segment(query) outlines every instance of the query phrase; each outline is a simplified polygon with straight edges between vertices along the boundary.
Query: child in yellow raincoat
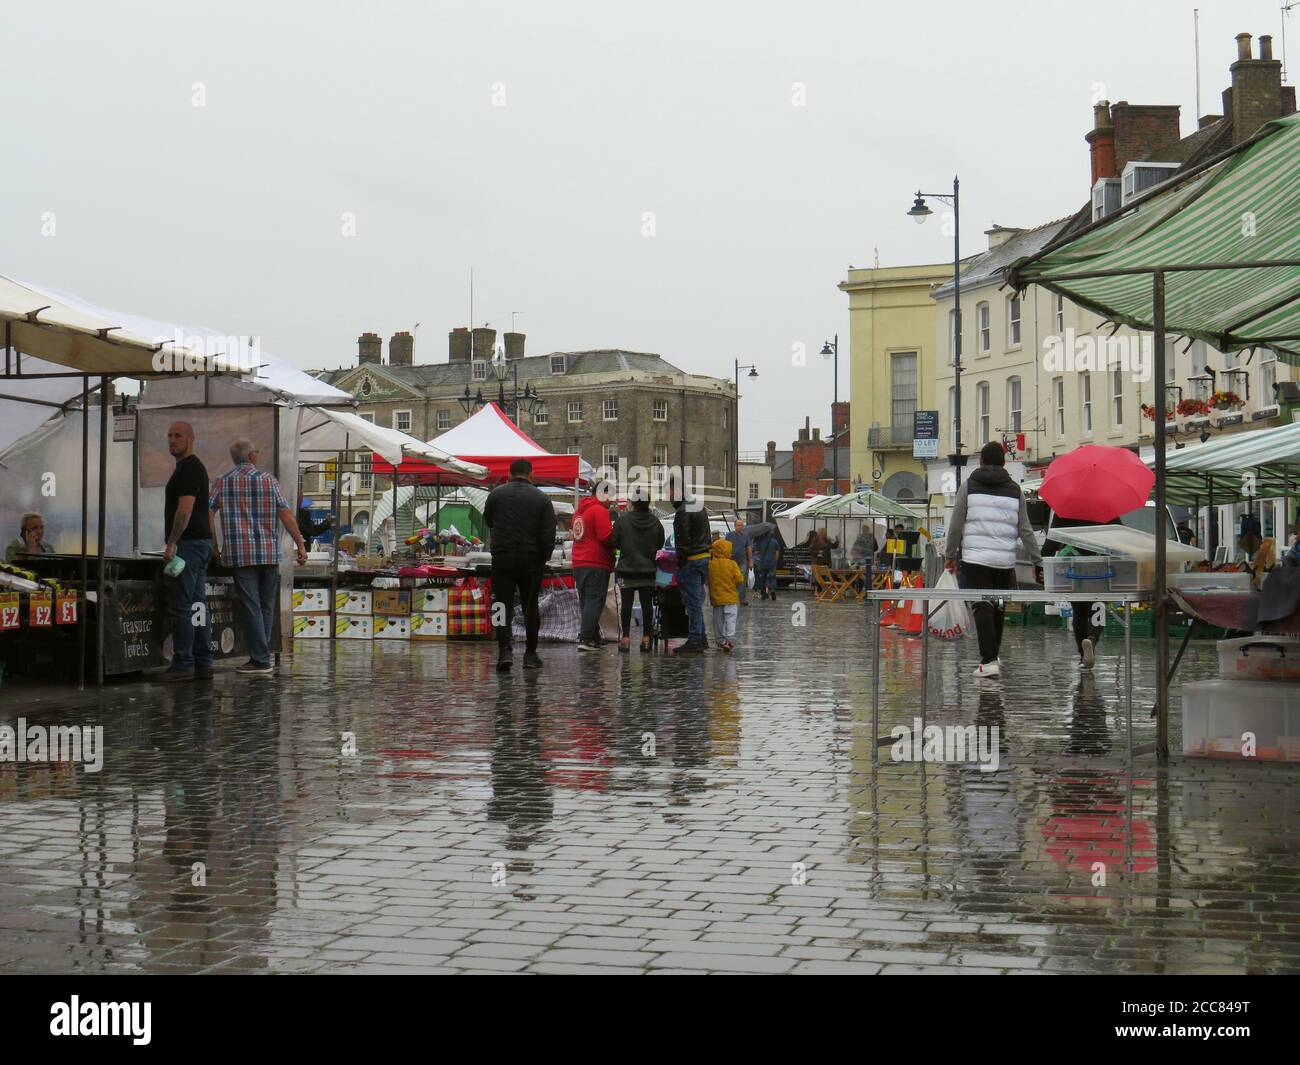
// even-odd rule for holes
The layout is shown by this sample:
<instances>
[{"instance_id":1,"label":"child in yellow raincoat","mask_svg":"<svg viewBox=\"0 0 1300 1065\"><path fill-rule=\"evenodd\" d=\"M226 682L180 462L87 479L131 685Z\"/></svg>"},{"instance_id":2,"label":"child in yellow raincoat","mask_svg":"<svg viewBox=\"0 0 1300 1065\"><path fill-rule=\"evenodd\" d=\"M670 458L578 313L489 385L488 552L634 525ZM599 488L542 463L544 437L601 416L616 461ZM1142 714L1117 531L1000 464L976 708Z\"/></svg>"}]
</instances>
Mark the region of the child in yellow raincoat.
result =
<instances>
[{"instance_id":1,"label":"child in yellow raincoat","mask_svg":"<svg viewBox=\"0 0 1300 1065\"><path fill-rule=\"evenodd\" d=\"M746 580L737 564L731 557L732 544L724 538L713 541L708 578L709 592L713 605L715 641L722 650L728 652L733 651L739 602L738 589Z\"/></svg>"}]
</instances>

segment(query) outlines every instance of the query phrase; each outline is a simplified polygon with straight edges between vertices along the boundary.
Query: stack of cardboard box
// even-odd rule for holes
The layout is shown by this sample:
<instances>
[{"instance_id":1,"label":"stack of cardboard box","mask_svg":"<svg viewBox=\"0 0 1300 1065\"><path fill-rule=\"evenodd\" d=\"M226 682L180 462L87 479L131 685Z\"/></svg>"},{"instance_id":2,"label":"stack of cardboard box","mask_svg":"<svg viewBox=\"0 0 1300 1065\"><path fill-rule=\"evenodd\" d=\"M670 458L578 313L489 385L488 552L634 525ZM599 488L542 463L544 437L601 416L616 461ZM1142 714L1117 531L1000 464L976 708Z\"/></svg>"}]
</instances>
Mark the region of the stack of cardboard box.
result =
<instances>
[{"instance_id":1,"label":"stack of cardboard box","mask_svg":"<svg viewBox=\"0 0 1300 1065\"><path fill-rule=\"evenodd\" d=\"M447 639L447 618L448 590L444 588L424 588L413 591L412 611L410 618L410 639L418 641L439 641Z\"/></svg>"}]
</instances>

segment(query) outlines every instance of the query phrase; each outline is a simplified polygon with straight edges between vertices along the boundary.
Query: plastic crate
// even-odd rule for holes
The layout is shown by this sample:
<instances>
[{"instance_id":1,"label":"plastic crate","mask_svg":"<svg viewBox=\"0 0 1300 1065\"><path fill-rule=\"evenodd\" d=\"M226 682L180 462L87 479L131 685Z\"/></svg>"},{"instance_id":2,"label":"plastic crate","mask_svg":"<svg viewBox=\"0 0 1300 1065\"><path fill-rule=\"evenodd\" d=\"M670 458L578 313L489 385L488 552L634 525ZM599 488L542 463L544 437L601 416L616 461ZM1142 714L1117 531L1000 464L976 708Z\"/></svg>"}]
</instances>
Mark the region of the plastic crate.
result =
<instances>
[{"instance_id":1,"label":"plastic crate","mask_svg":"<svg viewBox=\"0 0 1300 1065\"><path fill-rule=\"evenodd\" d=\"M1139 588L1139 564L1135 558L1119 555L1099 555L1091 556L1069 555L1051 557L1043 559L1044 589L1050 592L1093 592L1102 593L1135 590Z\"/></svg>"},{"instance_id":2,"label":"plastic crate","mask_svg":"<svg viewBox=\"0 0 1300 1065\"><path fill-rule=\"evenodd\" d=\"M1183 729L1183 753L1189 755L1268 761L1300 762L1300 684L1274 681L1244 681L1233 679L1218 679L1186 684L1182 690Z\"/></svg>"},{"instance_id":3,"label":"plastic crate","mask_svg":"<svg viewBox=\"0 0 1300 1065\"><path fill-rule=\"evenodd\" d=\"M1219 658L1220 676L1227 679L1300 682L1300 638L1265 635L1219 641L1216 646Z\"/></svg>"}]
</instances>

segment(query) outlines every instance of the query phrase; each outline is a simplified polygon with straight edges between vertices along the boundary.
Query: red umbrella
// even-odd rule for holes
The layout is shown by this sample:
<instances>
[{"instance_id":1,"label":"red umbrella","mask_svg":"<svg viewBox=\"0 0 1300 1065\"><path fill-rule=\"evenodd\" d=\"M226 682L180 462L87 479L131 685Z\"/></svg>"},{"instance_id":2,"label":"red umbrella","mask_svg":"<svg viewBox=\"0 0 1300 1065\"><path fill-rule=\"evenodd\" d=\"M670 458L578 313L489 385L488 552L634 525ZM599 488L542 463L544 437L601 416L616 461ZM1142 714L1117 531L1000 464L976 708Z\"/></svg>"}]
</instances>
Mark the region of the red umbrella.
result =
<instances>
[{"instance_id":1,"label":"red umbrella","mask_svg":"<svg viewBox=\"0 0 1300 1065\"><path fill-rule=\"evenodd\" d=\"M1050 462L1038 495L1047 501L1057 515L1064 518L1106 522L1145 504L1154 483L1154 474L1133 452L1123 448L1087 445Z\"/></svg>"}]
</instances>

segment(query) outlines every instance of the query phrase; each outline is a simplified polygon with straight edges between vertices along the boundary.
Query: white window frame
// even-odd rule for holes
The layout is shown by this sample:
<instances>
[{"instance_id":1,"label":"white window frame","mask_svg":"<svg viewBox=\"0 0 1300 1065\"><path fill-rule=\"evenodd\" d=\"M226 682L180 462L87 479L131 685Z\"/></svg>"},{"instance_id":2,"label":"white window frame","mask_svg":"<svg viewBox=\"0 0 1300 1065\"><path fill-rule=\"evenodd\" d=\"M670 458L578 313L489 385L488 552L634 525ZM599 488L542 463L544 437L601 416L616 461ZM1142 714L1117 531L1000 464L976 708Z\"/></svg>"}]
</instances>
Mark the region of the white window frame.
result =
<instances>
[{"instance_id":1,"label":"white window frame","mask_svg":"<svg viewBox=\"0 0 1300 1065\"><path fill-rule=\"evenodd\" d=\"M580 424L583 420L583 401L579 400L571 400L567 402L566 412L567 414L567 422L570 424Z\"/></svg>"},{"instance_id":2,"label":"white window frame","mask_svg":"<svg viewBox=\"0 0 1300 1065\"><path fill-rule=\"evenodd\" d=\"M393 424L392 426L395 430L410 434L412 426L412 410L394 410L393 415ZM405 429L398 423L403 415L405 415L407 423Z\"/></svg>"},{"instance_id":3,"label":"white window frame","mask_svg":"<svg viewBox=\"0 0 1300 1065\"><path fill-rule=\"evenodd\" d=\"M1117 367L1111 371L1111 418L1112 428L1117 431L1123 429L1123 372L1121 368Z\"/></svg>"},{"instance_id":4,"label":"white window frame","mask_svg":"<svg viewBox=\"0 0 1300 1065\"><path fill-rule=\"evenodd\" d=\"M1261 408L1273 406L1276 402L1273 386L1277 383L1277 368L1278 362L1276 353L1270 349L1261 349L1258 370L1258 382L1256 406Z\"/></svg>"},{"instance_id":5,"label":"white window frame","mask_svg":"<svg viewBox=\"0 0 1300 1065\"><path fill-rule=\"evenodd\" d=\"M566 365L567 361L565 355L551 355L549 365L551 375L563 375L566 371L567 367Z\"/></svg>"},{"instance_id":6,"label":"white window frame","mask_svg":"<svg viewBox=\"0 0 1300 1065\"><path fill-rule=\"evenodd\" d=\"M1021 432L1022 421L1023 383L1021 378L1017 375L1009 378L1007 384L1007 425L1010 432L1017 433Z\"/></svg>"},{"instance_id":7,"label":"white window frame","mask_svg":"<svg viewBox=\"0 0 1300 1065\"><path fill-rule=\"evenodd\" d=\"M991 348L991 317L990 304L986 301L982 301L977 305L978 345L978 355L989 355Z\"/></svg>"},{"instance_id":8,"label":"white window frame","mask_svg":"<svg viewBox=\"0 0 1300 1065\"><path fill-rule=\"evenodd\" d=\"M1021 317L1023 309L1019 295L1013 294L1007 298L1007 345L1009 349L1021 347Z\"/></svg>"},{"instance_id":9,"label":"white window frame","mask_svg":"<svg viewBox=\"0 0 1300 1065\"><path fill-rule=\"evenodd\" d=\"M759 482L754 482L748 482L747 499L751 501L759 499L759 492L760 486Z\"/></svg>"},{"instance_id":10,"label":"white window frame","mask_svg":"<svg viewBox=\"0 0 1300 1065\"><path fill-rule=\"evenodd\" d=\"M1065 414L1064 377L1055 377L1052 385L1055 404L1055 413L1054 426L1056 439L1061 440L1065 438Z\"/></svg>"},{"instance_id":11,"label":"white window frame","mask_svg":"<svg viewBox=\"0 0 1300 1065\"><path fill-rule=\"evenodd\" d=\"M978 382L977 387L977 413L978 437L981 447L991 439L990 387L988 382Z\"/></svg>"},{"instance_id":12,"label":"white window frame","mask_svg":"<svg viewBox=\"0 0 1300 1065\"><path fill-rule=\"evenodd\" d=\"M666 398L661 399L657 398L652 400L652 420L659 422L667 422L668 418L668 402Z\"/></svg>"},{"instance_id":13,"label":"white window frame","mask_svg":"<svg viewBox=\"0 0 1300 1065\"><path fill-rule=\"evenodd\" d=\"M1058 336L1063 336L1064 332L1064 297L1058 293L1055 297L1056 305L1055 310L1056 324L1056 328Z\"/></svg>"},{"instance_id":14,"label":"white window frame","mask_svg":"<svg viewBox=\"0 0 1300 1065\"><path fill-rule=\"evenodd\" d=\"M957 313L955 309L949 311L948 326L948 361L950 365L955 365L957 326Z\"/></svg>"},{"instance_id":15,"label":"white window frame","mask_svg":"<svg viewBox=\"0 0 1300 1065\"><path fill-rule=\"evenodd\" d=\"M1085 437L1091 437L1093 432L1093 423L1091 373L1085 372L1080 375L1081 387L1081 435Z\"/></svg>"},{"instance_id":16,"label":"white window frame","mask_svg":"<svg viewBox=\"0 0 1300 1065\"><path fill-rule=\"evenodd\" d=\"M601 450L601 466L613 469L617 468L618 461L617 444L603 444Z\"/></svg>"},{"instance_id":17,"label":"white window frame","mask_svg":"<svg viewBox=\"0 0 1300 1065\"><path fill-rule=\"evenodd\" d=\"M488 374L488 362L484 360L473 360L471 370L472 380L476 382L482 382L487 380Z\"/></svg>"},{"instance_id":18,"label":"white window frame","mask_svg":"<svg viewBox=\"0 0 1300 1065\"><path fill-rule=\"evenodd\" d=\"M955 447L956 425L957 420L956 397L956 391L955 387L949 386L948 394L949 432L948 439L950 448Z\"/></svg>"},{"instance_id":19,"label":"white window frame","mask_svg":"<svg viewBox=\"0 0 1300 1065\"><path fill-rule=\"evenodd\" d=\"M668 465L668 444L657 444L653 446L653 466L659 467Z\"/></svg>"},{"instance_id":20,"label":"white window frame","mask_svg":"<svg viewBox=\"0 0 1300 1065\"><path fill-rule=\"evenodd\" d=\"M444 431L451 428L451 413L450 409L441 409L436 412L436 426L438 431Z\"/></svg>"},{"instance_id":21,"label":"white window frame","mask_svg":"<svg viewBox=\"0 0 1300 1065\"><path fill-rule=\"evenodd\" d=\"M566 448L566 453L570 455L581 455L581 448L575 445L571 445Z\"/></svg>"},{"instance_id":22,"label":"white window frame","mask_svg":"<svg viewBox=\"0 0 1300 1065\"><path fill-rule=\"evenodd\" d=\"M533 419L534 425L541 426L549 425L549 410L548 406L545 402L541 402L534 408Z\"/></svg>"},{"instance_id":23,"label":"white window frame","mask_svg":"<svg viewBox=\"0 0 1300 1065\"><path fill-rule=\"evenodd\" d=\"M602 421L607 422L614 422L618 421L619 406L617 398L607 398L602 401Z\"/></svg>"}]
</instances>

